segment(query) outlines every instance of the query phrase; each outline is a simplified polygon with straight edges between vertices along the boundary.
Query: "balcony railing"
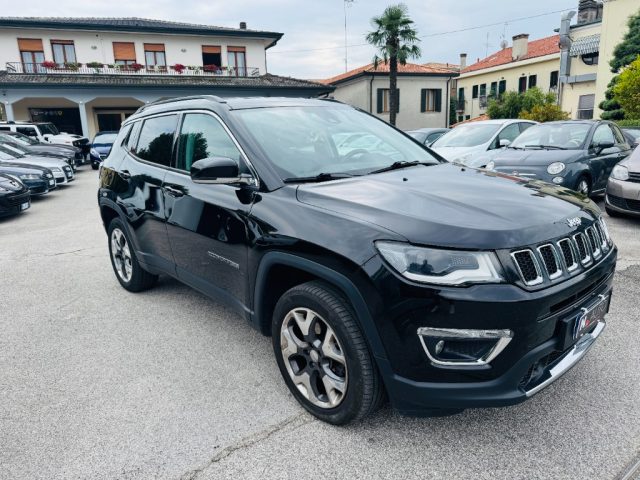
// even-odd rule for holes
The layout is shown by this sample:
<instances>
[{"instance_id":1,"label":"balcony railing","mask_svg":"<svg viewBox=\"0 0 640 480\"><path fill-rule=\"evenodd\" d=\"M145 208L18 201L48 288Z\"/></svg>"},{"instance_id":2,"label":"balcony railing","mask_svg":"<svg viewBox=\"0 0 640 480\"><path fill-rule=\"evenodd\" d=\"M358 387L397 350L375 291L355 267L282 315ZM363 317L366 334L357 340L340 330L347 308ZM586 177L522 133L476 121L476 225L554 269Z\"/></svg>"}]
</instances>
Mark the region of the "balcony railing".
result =
<instances>
[{"instance_id":1,"label":"balcony railing","mask_svg":"<svg viewBox=\"0 0 640 480\"><path fill-rule=\"evenodd\" d=\"M191 76L253 77L261 75L259 68L249 67L230 67L182 65L160 66L144 65L135 63L128 65L91 63L85 64L78 63L68 64L56 64L52 62L35 63L7 62L6 69L9 73L32 74L69 74L92 75L143 75L166 76L186 75Z\"/></svg>"}]
</instances>

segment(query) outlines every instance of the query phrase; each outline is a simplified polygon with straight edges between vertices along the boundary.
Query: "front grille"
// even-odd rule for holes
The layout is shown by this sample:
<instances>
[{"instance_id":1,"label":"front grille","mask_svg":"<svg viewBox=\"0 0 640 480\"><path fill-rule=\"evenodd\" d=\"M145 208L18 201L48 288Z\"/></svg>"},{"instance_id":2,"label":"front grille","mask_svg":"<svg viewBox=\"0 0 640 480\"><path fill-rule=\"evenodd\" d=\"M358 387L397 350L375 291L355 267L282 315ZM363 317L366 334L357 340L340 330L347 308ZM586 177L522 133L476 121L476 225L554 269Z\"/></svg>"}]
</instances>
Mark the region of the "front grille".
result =
<instances>
[{"instance_id":1,"label":"front grille","mask_svg":"<svg viewBox=\"0 0 640 480\"><path fill-rule=\"evenodd\" d=\"M550 279L556 278L562 274L557 255L555 248L551 244L547 244L542 246L538 248L542 260Z\"/></svg>"},{"instance_id":2,"label":"front grille","mask_svg":"<svg viewBox=\"0 0 640 480\"><path fill-rule=\"evenodd\" d=\"M5 197L5 203L6 205L11 207L13 206L17 206L27 202L29 199L29 194L27 191L27 193L11 196Z\"/></svg>"},{"instance_id":3,"label":"front grille","mask_svg":"<svg viewBox=\"0 0 640 480\"><path fill-rule=\"evenodd\" d=\"M522 278L527 285L535 285L541 283L543 279L542 279L536 258L531 250L524 250L512 253L512 257L515 261Z\"/></svg>"},{"instance_id":4,"label":"front grille","mask_svg":"<svg viewBox=\"0 0 640 480\"><path fill-rule=\"evenodd\" d=\"M521 279L528 287L576 274L579 268L586 269L603 258L612 248L604 220L600 219L591 224L582 232L578 232L569 237L562 238L530 248L525 248L510 253Z\"/></svg>"},{"instance_id":5,"label":"front grille","mask_svg":"<svg viewBox=\"0 0 640 480\"><path fill-rule=\"evenodd\" d=\"M640 173L633 172L629 172L629 176L628 181L638 183L640 183Z\"/></svg>"},{"instance_id":6,"label":"front grille","mask_svg":"<svg viewBox=\"0 0 640 480\"><path fill-rule=\"evenodd\" d=\"M607 198L610 204L616 207L621 209L640 212L640 200L627 199L609 194L607 194Z\"/></svg>"}]
</instances>

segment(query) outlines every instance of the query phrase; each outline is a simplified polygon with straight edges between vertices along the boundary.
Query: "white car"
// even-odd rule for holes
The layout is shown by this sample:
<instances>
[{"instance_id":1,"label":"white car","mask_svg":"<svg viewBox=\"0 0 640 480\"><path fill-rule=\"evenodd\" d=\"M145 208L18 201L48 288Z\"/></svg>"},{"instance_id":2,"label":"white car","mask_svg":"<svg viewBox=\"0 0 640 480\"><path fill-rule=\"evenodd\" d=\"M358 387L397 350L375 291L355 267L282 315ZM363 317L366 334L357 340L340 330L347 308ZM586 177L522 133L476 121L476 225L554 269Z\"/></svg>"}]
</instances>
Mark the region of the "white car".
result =
<instances>
[{"instance_id":1,"label":"white car","mask_svg":"<svg viewBox=\"0 0 640 480\"><path fill-rule=\"evenodd\" d=\"M73 180L75 176L71 167L64 161L49 157L30 155L21 155L5 148L0 144L0 162L9 163L19 165L33 165L45 167L51 170L57 185L63 185Z\"/></svg>"},{"instance_id":2,"label":"white car","mask_svg":"<svg viewBox=\"0 0 640 480\"><path fill-rule=\"evenodd\" d=\"M477 168L484 167L492 158L494 153L507 146L522 132L538 122L523 120L501 119L479 121L461 124L442 136L433 143L430 148L450 162L458 163Z\"/></svg>"},{"instance_id":3,"label":"white car","mask_svg":"<svg viewBox=\"0 0 640 480\"><path fill-rule=\"evenodd\" d=\"M47 143L76 146L81 148L85 145L89 146L89 140L85 137L79 135L62 132L60 132L54 124L49 122L0 122L0 130L7 130L21 133L30 137L38 139L42 143Z\"/></svg>"}]
</instances>

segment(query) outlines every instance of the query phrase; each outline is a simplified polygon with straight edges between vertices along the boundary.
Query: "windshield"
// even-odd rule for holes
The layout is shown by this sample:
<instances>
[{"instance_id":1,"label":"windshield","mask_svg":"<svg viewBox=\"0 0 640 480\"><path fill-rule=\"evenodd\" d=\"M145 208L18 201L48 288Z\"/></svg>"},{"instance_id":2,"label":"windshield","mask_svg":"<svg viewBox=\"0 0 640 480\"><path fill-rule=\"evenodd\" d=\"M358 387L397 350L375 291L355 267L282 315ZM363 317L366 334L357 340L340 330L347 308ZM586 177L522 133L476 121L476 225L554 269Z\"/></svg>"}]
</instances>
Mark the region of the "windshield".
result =
<instances>
[{"instance_id":1,"label":"windshield","mask_svg":"<svg viewBox=\"0 0 640 480\"><path fill-rule=\"evenodd\" d=\"M8 148L9 147L5 144L0 144L0 154L3 154L3 159L8 160L12 160L16 158L20 158L24 156L19 152L14 149Z\"/></svg>"},{"instance_id":2,"label":"windshield","mask_svg":"<svg viewBox=\"0 0 640 480\"><path fill-rule=\"evenodd\" d=\"M97 135L94 139L93 144L113 144L115 141L117 137L117 133L108 133L110 134L105 134Z\"/></svg>"},{"instance_id":3,"label":"windshield","mask_svg":"<svg viewBox=\"0 0 640 480\"><path fill-rule=\"evenodd\" d=\"M405 132L415 139L422 143L426 140L427 136L427 133L416 131Z\"/></svg>"},{"instance_id":4,"label":"windshield","mask_svg":"<svg viewBox=\"0 0 640 480\"><path fill-rule=\"evenodd\" d=\"M287 179L315 176L323 173L359 175L366 174L391 165L395 162L421 162L432 164L440 163L429 152L383 122L367 114L339 105L332 106L311 106L264 108L238 110L233 113L263 150L282 178Z\"/></svg>"},{"instance_id":5,"label":"windshield","mask_svg":"<svg viewBox=\"0 0 640 480\"><path fill-rule=\"evenodd\" d=\"M557 124L545 124L535 125L529 128L519 135L510 146L514 148L541 148L545 146L566 149L578 149L582 146L592 125L577 123L573 124L567 123L559 123Z\"/></svg>"},{"instance_id":6,"label":"windshield","mask_svg":"<svg viewBox=\"0 0 640 480\"><path fill-rule=\"evenodd\" d=\"M21 154L25 154L29 151L23 146L16 143L10 136L8 140L3 134L0 138L0 145L4 146L7 149L15 152Z\"/></svg>"},{"instance_id":7,"label":"windshield","mask_svg":"<svg viewBox=\"0 0 640 480\"><path fill-rule=\"evenodd\" d=\"M503 125L499 124L475 124L471 124L461 125L448 132L439 138L432 146L433 148L444 147L471 147L480 145L489 142L493 136L499 129Z\"/></svg>"},{"instance_id":8,"label":"windshield","mask_svg":"<svg viewBox=\"0 0 640 480\"><path fill-rule=\"evenodd\" d=\"M39 129L40 128L41 132L43 135L47 134L58 135L59 131L55 125L51 123L41 123L43 124L38 124Z\"/></svg>"},{"instance_id":9,"label":"windshield","mask_svg":"<svg viewBox=\"0 0 640 480\"><path fill-rule=\"evenodd\" d=\"M12 139L12 140L26 146L29 145L35 145L39 143L37 139L32 138L23 134L15 132L8 136Z\"/></svg>"}]
</instances>

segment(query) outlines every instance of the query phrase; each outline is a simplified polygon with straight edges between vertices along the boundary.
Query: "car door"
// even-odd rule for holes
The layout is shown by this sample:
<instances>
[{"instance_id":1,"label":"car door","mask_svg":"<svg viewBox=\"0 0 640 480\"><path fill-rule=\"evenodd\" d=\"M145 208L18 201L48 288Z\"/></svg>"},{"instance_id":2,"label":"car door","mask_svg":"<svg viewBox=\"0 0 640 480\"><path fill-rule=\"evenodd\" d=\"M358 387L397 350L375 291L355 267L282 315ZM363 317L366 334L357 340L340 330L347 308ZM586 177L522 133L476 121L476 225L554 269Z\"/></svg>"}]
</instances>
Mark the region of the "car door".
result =
<instances>
[{"instance_id":1,"label":"car door","mask_svg":"<svg viewBox=\"0 0 640 480\"><path fill-rule=\"evenodd\" d=\"M173 275L175 270L165 222L164 198L162 185L171 161L178 118L177 113L148 117L138 122L132 130L126 143L127 150L115 172L118 177L117 202L125 213L130 229L133 234L138 258L142 262L159 268Z\"/></svg>"},{"instance_id":2,"label":"car door","mask_svg":"<svg viewBox=\"0 0 640 480\"><path fill-rule=\"evenodd\" d=\"M238 162L241 173L250 173L244 158L237 144L219 118L209 112L188 112L183 115L174 167L165 177L164 192L168 234L176 265L178 277L186 283L212 296L221 297L241 309L246 305L247 284L248 222L252 195L245 196L239 187L222 184L203 184L192 181L189 173L192 164L198 160L214 157L228 157Z\"/></svg>"},{"instance_id":3,"label":"car door","mask_svg":"<svg viewBox=\"0 0 640 480\"><path fill-rule=\"evenodd\" d=\"M620 147L616 145L616 141L612 128L606 123L602 123L596 127L591 141L590 156L589 164L593 181L592 191L597 191L605 188L609 175L615 164L619 161L621 152ZM602 142L609 142L615 146L598 151L594 146Z\"/></svg>"}]
</instances>

